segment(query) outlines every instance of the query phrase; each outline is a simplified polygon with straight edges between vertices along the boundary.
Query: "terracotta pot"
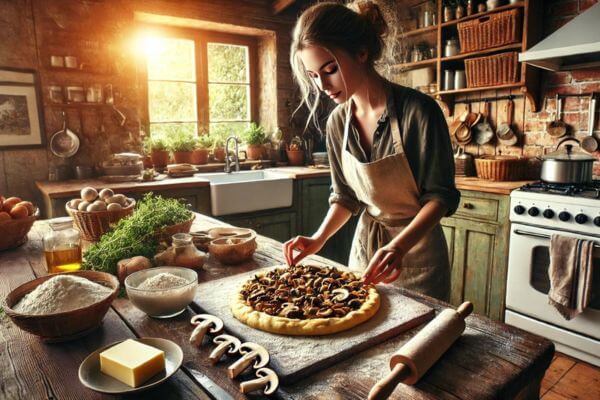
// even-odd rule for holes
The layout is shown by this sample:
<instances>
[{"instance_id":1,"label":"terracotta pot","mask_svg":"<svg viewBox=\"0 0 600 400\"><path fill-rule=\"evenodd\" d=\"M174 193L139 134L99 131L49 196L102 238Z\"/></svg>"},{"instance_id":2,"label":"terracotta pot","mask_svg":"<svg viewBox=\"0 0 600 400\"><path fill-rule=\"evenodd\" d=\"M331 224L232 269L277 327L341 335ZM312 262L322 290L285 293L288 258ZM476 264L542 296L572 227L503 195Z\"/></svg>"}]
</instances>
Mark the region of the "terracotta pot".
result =
<instances>
[{"instance_id":1,"label":"terracotta pot","mask_svg":"<svg viewBox=\"0 0 600 400\"><path fill-rule=\"evenodd\" d=\"M289 165L294 166L300 166L304 164L304 151L302 150L286 150L287 156L289 161Z\"/></svg>"},{"instance_id":2,"label":"terracotta pot","mask_svg":"<svg viewBox=\"0 0 600 400\"><path fill-rule=\"evenodd\" d=\"M169 162L169 152L167 151L161 150L163 151L152 151L151 156L153 166L156 167L160 168L165 167Z\"/></svg>"},{"instance_id":3,"label":"terracotta pot","mask_svg":"<svg viewBox=\"0 0 600 400\"><path fill-rule=\"evenodd\" d=\"M143 159L143 167L146 169L152 168L153 167L153 163L152 159L150 155L146 155Z\"/></svg>"},{"instance_id":4,"label":"terracotta pot","mask_svg":"<svg viewBox=\"0 0 600 400\"><path fill-rule=\"evenodd\" d=\"M213 156L216 162L224 163L225 161L225 149L221 147L222 148L217 148L213 149Z\"/></svg>"},{"instance_id":5,"label":"terracotta pot","mask_svg":"<svg viewBox=\"0 0 600 400\"><path fill-rule=\"evenodd\" d=\"M250 160L259 160L264 158L264 146L262 145L247 145L247 158Z\"/></svg>"},{"instance_id":6,"label":"terracotta pot","mask_svg":"<svg viewBox=\"0 0 600 400\"><path fill-rule=\"evenodd\" d=\"M208 149L197 149L192 152L191 159L191 163L194 164L200 165L207 164L208 161L209 151Z\"/></svg>"},{"instance_id":7,"label":"terracotta pot","mask_svg":"<svg viewBox=\"0 0 600 400\"><path fill-rule=\"evenodd\" d=\"M191 163L192 151L175 151L173 152L174 162L178 164L185 163Z\"/></svg>"}]
</instances>

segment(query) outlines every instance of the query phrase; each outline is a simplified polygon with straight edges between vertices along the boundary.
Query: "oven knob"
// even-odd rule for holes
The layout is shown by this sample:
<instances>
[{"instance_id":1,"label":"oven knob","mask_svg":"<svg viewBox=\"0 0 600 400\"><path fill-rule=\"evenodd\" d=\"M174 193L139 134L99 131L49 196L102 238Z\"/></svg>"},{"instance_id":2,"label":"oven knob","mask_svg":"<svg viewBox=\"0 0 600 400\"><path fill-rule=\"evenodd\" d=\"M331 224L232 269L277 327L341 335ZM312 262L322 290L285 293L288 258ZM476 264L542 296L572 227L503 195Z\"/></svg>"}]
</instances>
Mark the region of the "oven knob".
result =
<instances>
[{"instance_id":1,"label":"oven knob","mask_svg":"<svg viewBox=\"0 0 600 400\"><path fill-rule=\"evenodd\" d=\"M561 211L558 216L560 220L564 222L569 221L571 217L570 213L569 213L565 211Z\"/></svg>"},{"instance_id":2,"label":"oven knob","mask_svg":"<svg viewBox=\"0 0 600 400\"><path fill-rule=\"evenodd\" d=\"M514 207L514 211L515 213L520 215L524 213L526 211L525 207L521 205L518 205ZM599 216L598 218L600 218Z\"/></svg>"},{"instance_id":3,"label":"oven knob","mask_svg":"<svg viewBox=\"0 0 600 400\"><path fill-rule=\"evenodd\" d=\"M594 225L599 226L600 226L600 216L596 217L593 220Z\"/></svg>"},{"instance_id":4,"label":"oven knob","mask_svg":"<svg viewBox=\"0 0 600 400\"><path fill-rule=\"evenodd\" d=\"M550 210L552 209L546 208L543 213L544 217L550 219L550 218L554 218L554 211Z\"/></svg>"},{"instance_id":5,"label":"oven knob","mask_svg":"<svg viewBox=\"0 0 600 400\"><path fill-rule=\"evenodd\" d=\"M575 217L575 221L579 224L584 224L588 221L588 217L584 214L577 214Z\"/></svg>"},{"instance_id":6,"label":"oven knob","mask_svg":"<svg viewBox=\"0 0 600 400\"><path fill-rule=\"evenodd\" d=\"M548 219L549 219L553 218L555 214L553 210L549 209L547 209L543 211L543 216Z\"/></svg>"},{"instance_id":7,"label":"oven knob","mask_svg":"<svg viewBox=\"0 0 600 400\"><path fill-rule=\"evenodd\" d=\"M536 207L531 207L528 211L528 213L529 215L534 217L539 215L539 209Z\"/></svg>"}]
</instances>

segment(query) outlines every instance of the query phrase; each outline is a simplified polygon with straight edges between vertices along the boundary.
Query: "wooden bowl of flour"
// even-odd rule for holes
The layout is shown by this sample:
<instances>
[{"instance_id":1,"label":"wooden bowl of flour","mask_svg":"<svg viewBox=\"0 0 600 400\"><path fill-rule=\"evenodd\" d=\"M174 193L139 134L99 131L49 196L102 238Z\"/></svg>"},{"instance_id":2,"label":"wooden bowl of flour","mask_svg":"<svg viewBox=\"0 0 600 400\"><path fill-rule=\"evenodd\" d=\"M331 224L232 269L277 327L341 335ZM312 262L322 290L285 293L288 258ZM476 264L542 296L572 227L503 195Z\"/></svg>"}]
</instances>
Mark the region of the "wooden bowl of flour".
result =
<instances>
[{"instance_id":1,"label":"wooden bowl of flour","mask_svg":"<svg viewBox=\"0 0 600 400\"><path fill-rule=\"evenodd\" d=\"M11 291L5 299L3 306L6 313L14 323L21 329L40 337L44 342L61 342L76 339L86 335L99 327L112 302L118 293L119 283L116 277L107 273L95 271L78 271L61 274L54 274L41 277L25 283ZM45 314L26 314L18 312L13 309L23 297L31 292L44 282L56 276L65 274L74 275L81 277L109 288L111 293L99 301L87 306L64 312Z\"/></svg>"}]
</instances>

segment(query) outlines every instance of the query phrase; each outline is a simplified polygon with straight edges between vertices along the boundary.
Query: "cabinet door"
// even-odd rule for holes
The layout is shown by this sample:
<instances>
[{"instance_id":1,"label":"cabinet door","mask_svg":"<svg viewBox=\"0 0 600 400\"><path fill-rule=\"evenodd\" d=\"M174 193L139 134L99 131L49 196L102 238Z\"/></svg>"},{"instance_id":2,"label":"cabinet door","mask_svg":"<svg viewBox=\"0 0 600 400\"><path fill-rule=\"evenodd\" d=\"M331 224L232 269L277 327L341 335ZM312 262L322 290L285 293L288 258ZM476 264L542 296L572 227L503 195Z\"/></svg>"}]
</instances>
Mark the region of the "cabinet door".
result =
<instances>
[{"instance_id":1,"label":"cabinet door","mask_svg":"<svg viewBox=\"0 0 600 400\"><path fill-rule=\"evenodd\" d=\"M451 218L444 221L444 228L449 244L453 242L451 253L451 291L450 302L456 306L467 300L473 303L475 312L486 315L492 319L501 320L503 316L504 299L503 299L506 280L505 274L501 273L506 262L506 252L503 239L504 231L497 225Z\"/></svg>"},{"instance_id":2,"label":"cabinet door","mask_svg":"<svg viewBox=\"0 0 600 400\"><path fill-rule=\"evenodd\" d=\"M254 230L258 233L281 242L287 241L292 237L297 234L296 223L296 213L290 212L282 213L257 215L242 217L238 216L224 217L222 219L223 221L238 227L249 228Z\"/></svg>"}]
</instances>

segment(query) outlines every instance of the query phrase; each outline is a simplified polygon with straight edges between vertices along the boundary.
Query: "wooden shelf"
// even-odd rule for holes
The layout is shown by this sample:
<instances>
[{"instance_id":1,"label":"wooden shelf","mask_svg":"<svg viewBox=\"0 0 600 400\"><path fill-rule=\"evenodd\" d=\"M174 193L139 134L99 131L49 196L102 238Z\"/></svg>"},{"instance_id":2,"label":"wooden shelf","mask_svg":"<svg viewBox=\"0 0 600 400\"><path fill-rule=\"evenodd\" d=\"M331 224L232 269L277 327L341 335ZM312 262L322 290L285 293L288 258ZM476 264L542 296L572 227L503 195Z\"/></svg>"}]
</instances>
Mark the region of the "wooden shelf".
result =
<instances>
[{"instance_id":1,"label":"wooden shelf","mask_svg":"<svg viewBox=\"0 0 600 400\"><path fill-rule=\"evenodd\" d=\"M474 52L462 53L455 56L445 57L440 60L442 62L461 60L467 58L475 56L480 56L492 53L498 52L502 52L508 50L522 50L522 44L520 41L519 43L515 43L499 47L492 48L476 51Z\"/></svg>"},{"instance_id":2,"label":"wooden shelf","mask_svg":"<svg viewBox=\"0 0 600 400\"><path fill-rule=\"evenodd\" d=\"M104 77L114 76L114 74L86 69L73 68L61 67L54 67L50 66L42 69L42 71L50 73L71 73L84 74L98 76L106 76Z\"/></svg>"},{"instance_id":3,"label":"wooden shelf","mask_svg":"<svg viewBox=\"0 0 600 400\"><path fill-rule=\"evenodd\" d=\"M49 103L44 103L44 107L57 108L66 108L89 107L112 107L113 105L114 104L100 103L79 102L57 103L51 103L47 102Z\"/></svg>"},{"instance_id":4,"label":"wooden shelf","mask_svg":"<svg viewBox=\"0 0 600 400\"><path fill-rule=\"evenodd\" d=\"M525 86L525 82L516 82L516 83L501 85L497 85L485 87L466 88L450 90L442 91L437 92L436 95L443 96L443 95L456 94L466 93L479 91L492 90L500 89L517 88Z\"/></svg>"},{"instance_id":5,"label":"wooden shelf","mask_svg":"<svg viewBox=\"0 0 600 400\"><path fill-rule=\"evenodd\" d=\"M524 0L520 2L515 4L510 4L502 6L497 7L492 10L487 11L480 13L473 14L462 18L449 21L441 24L442 28L458 24L459 23L479 18L483 16L489 15L495 13L517 8L521 8L525 6Z\"/></svg>"},{"instance_id":6,"label":"wooden shelf","mask_svg":"<svg viewBox=\"0 0 600 400\"><path fill-rule=\"evenodd\" d=\"M400 35L400 37L405 38L424 34L432 32L435 32L437 29L437 25L427 27L418 29L406 32Z\"/></svg>"},{"instance_id":7,"label":"wooden shelf","mask_svg":"<svg viewBox=\"0 0 600 400\"><path fill-rule=\"evenodd\" d=\"M393 65L392 67L396 68L407 69L414 69L414 68L426 66L431 65L435 65L437 61L437 58L430 58L432 59L428 59L417 62L398 64Z\"/></svg>"}]
</instances>

